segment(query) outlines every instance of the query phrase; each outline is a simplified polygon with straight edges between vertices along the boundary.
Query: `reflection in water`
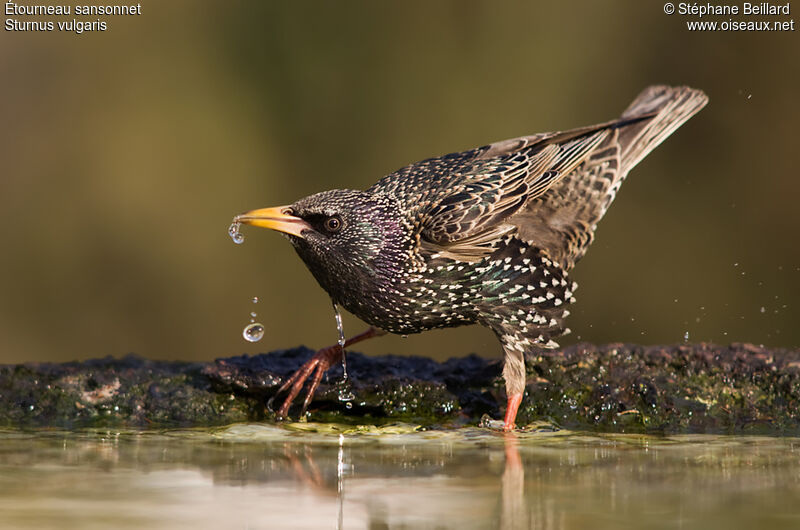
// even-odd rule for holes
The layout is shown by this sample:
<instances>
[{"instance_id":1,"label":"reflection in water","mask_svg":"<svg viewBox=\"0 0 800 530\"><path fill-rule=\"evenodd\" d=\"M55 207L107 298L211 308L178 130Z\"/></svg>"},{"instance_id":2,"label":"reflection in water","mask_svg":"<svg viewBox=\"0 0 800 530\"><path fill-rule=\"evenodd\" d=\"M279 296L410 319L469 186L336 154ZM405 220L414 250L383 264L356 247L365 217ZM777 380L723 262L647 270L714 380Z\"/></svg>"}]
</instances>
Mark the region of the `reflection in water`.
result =
<instances>
[{"instance_id":1,"label":"reflection in water","mask_svg":"<svg viewBox=\"0 0 800 530\"><path fill-rule=\"evenodd\" d=\"M528 528L528 508L525 503L524 488L524 468L520 457L517 437L515 433L505 433L504 437L505 449L505 467L501 481L502 501L502 509L500 515L500 528L511 530Z\"/></svg>"},{"instance_id":2,"label":"reflection in water","mask_svg":"<svg viewBox=\"0 0 800 530\"><path fill-rule=\"evenodd\" d=\"M477 429L442 432L417 432L405 427L344 432L325 426L329 433L314 432L315 426L236 425L213 431L40 433L0 432L0 518L3 528L329 528L544 529L646 527L681 528L796 528L800 522L800 464L797 439L707 436L657 437L565 433L498 433Z\"/></svg>"},{"instance_id":3,"label":"reflection in water","mask_svg":"<svg viewBox=\"0 0 800 530\"><path fill-rule=\"evenodd\" d=\"M341 530L343 528L344 506L344 472L345 468L344 459L344 434L339 434L339 448L337 460L337 493L339 501L339 508L337 524L337 530ZM343 339L339 345L343 346Z\"/></svg>"}]
</instances>

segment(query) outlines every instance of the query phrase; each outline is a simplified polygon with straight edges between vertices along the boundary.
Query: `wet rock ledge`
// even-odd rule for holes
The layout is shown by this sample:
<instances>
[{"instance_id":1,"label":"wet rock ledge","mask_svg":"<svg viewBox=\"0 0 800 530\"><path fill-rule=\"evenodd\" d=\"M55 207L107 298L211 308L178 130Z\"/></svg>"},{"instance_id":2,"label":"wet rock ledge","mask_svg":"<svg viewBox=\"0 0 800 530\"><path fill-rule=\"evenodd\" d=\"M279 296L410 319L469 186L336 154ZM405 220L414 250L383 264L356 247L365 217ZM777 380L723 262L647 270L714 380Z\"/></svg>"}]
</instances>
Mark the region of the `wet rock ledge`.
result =
<instances>
[{"instance_id":1,"label":"wet rock ledge","mask_svg":"<svg viewBox=\"0 0 800 530\"><path fill-rule=\"evenodd\" d=\"M528 358L528 386L517 424L623 432L800 434L800 350L773 350L746 344L723 346L707 344L659 346L577 344L555 354ZM57 364L32 363L0 366L0 426L15 428L150 427L205 426L244 421L270 421L272 416L265 404L285 379L314 353L311 349L301 347L262 355L230 357L206 363L152 361L133 356ZM310 420L380 424L407 420L435 428L479 423L484 414L499 418L505 398L498 360L486 360L474 355L439 363L424 357L393 356L371 357L348 351L348 370L355 400L341 401L341 366L332 369L322 383L310 408ZM291 414L300 414L296 405Z\"/></svg>"}]
</instances>

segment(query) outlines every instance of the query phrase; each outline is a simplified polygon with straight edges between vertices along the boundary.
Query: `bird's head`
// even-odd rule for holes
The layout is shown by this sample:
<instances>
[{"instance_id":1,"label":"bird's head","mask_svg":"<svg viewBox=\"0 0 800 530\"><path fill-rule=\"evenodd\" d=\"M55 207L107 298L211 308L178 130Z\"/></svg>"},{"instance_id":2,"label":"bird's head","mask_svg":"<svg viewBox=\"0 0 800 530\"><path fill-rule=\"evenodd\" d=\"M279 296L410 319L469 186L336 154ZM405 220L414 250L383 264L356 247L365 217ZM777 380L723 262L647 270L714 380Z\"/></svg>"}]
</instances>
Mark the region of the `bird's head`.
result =
<instances>
[{"instance_id":1,"label":"bird's head","mask_svg":"<svg viewBox=\"0 0 800 530\"><path fill-rule=\"evenodd\" d=\"M280 231L287 235L298 253L317 280L337 301L344 302L341 295L342 290L370 290L393 281L407 255L410 242L410 228L404 225L403 218L396 200L386 195L354 190L331 190L306 197L290 205L254 210L237 216L233 221Z\"/></svg>"}]
</instances>

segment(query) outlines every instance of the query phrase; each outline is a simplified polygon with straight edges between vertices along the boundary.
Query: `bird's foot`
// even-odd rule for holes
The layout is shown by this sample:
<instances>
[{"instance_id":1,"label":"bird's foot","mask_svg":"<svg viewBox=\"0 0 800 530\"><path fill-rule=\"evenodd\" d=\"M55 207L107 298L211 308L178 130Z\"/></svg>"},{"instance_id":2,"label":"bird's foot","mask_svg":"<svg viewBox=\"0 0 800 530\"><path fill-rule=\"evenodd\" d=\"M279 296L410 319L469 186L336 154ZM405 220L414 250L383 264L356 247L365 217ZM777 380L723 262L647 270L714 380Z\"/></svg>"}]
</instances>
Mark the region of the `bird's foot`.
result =
<instances>
[{"instance_id":1,"label":"bird's foot","mask_svg":"<svg viewBox=\"0 0 800 530\"><path fill-rule=\"evenodd\" d=\"M479 424L480 427L493 430L499 431L503 430L504 424L503 420L494 419L490 416L488 414L484 414L481 418Z\"/></svg>"},{"instance_id":2,"label":"bird's foot","mask_svg":"<svg viewBox=\"0 0 800 530\"><path fill-rule=\"evenodd\" d=\"M274 399L288 389L288 394L282 405L275 413L278 420L286 419L291 405L302 389L307 379L311 376L311 383L303 403L300 417L304 417L307 409L320 382L324 373L329 369L331 365L341 360L343 349L337 344L319 350L307 361L287 380L283 384L267 403L267 408L271 410Z\"/></svg>"},{"instance_id":3,"label":"bird's foot","mask_svg":"<svg viewBox=\"0 0 800 530\"><path fill-rule=\"evenodd\" d=\"M496 420L486 415L481 419L480 426L486 428L508 432L514 431L516 427L515 422L516 417L522 398L522 394L512 394L508 399L506 412L504 420Z\"/></svg>"},{"instance_id":4,"label":"bird's foot","mask_svg":"<svg viewBox=\"0 0 800 530\"><path fill-rule=\"evenodd\" d=\"M340 361L343 355L343 349L338 343L318 351L307 361L287 380L283 384L267 403L267 408L273 411L272 404L276 397L288 390L287 396L280 408L275 413L278 420L286 419L293 401L298 396L309 377L312 379L302 406L300 417L304 417L307 409L318 387L325 372L334 364ZM370 326L366 331L347 340L344 344L344 348L367 339L385 334L387 332Z\"/></svg>"}]
</instances>

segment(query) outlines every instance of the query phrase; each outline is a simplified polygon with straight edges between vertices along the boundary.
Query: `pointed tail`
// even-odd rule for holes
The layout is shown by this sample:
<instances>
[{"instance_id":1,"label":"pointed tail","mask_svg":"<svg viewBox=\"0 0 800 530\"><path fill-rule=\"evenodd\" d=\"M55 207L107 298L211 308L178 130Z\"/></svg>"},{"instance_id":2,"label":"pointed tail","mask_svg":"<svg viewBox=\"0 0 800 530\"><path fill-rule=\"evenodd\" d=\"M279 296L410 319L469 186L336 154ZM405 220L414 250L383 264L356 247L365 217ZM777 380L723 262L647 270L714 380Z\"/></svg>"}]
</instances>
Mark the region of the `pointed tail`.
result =
<instances>
[{"instance_id":1,"label":"pointed tail","mask_svg":"<svg viewBox=\"0 0 800 530\"><path fill-rule=\"evenodd\" d=\"M621 161L620 176L623 177L648 154L678 128L707 104L708 98L702 91L686 87L673 87L659 85L645 88L621 115L621 119L632 119L651 114L652 118L621 128L618 141L621 149L620 157Z\"/></svg>"}]
</instances>

